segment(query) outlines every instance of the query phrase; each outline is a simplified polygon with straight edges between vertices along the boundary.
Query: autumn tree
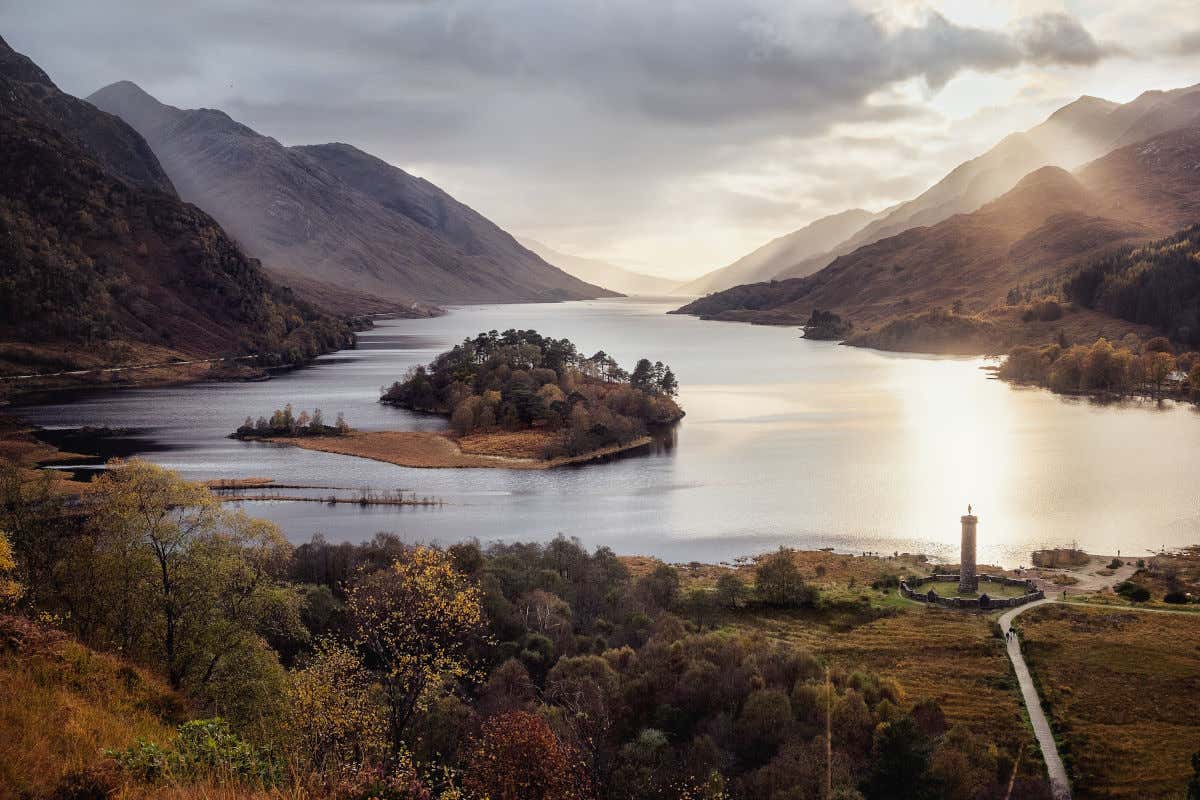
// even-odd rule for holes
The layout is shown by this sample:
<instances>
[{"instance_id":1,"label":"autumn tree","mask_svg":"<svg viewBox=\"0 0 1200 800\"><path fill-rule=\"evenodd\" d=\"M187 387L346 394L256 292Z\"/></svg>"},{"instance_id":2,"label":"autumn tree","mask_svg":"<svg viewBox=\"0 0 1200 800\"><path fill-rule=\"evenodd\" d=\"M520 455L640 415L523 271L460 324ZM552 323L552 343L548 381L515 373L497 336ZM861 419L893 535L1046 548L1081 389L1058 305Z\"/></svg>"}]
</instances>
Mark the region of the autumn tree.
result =
<instances>
[{"instance_id":1,"label":"autumn tree","mask_svg":"<svg viewBox=\"0 0 1200 800\"><path fill-rule=\"evenodd\" d=\"M592 796L590 784L577 754L557 738L542 716L528 711L512 710L493 716L484 723L478 737L471 747L465 772L464 785L468 796L480 800L581 800Z\"/></svg>"},{"instance_id":2,"label":"autumn tree","mask_svg":"<svg viewBox=\"0 0 1200 800\"><path fill-rule=\"evenodd\" d=\"M268 636L277 641L301 635L299 596L282 582L291 549L276 525L238 513L225 514L205 487L184 481L167 469L138 460L114 463L95 483L92 500L90 560L94 568L93 603L104 616L95 621L130 652L161 663L173 687L186 688L230 716L259 715L270 702L282 677L276 656L263 639Z\"/></svg>"},{"instance_id":3,"label":"autumn tree","mask_svg":"<svg viewBox=\"0 0 1200 800\"><path fill-rule=\"evenodd\" d=\"M140 460L114 463L95 483L96 524L124 550L145 550L151 558L154 577L149 582L162 623L162 653L171 685L179 689L184 674L179 661L179 622L185 606L183 582L187 558L193 546L214 532L219 515L219 505L204 486L183 481L166 469Z\"/></svg>"},{"instance_id":4,"label":"autumn tree","mask_svg":"<svg viewBox=\"0 0 1200 800\"><path fill-rule=\"evenodd\" d=\"M347 606L355 642L367 656L370 664L379 674L387 699L389 736L394 753L402 747L402 734L416 711L428 703L427 693L442 681L465 678L471 671L470 657L472 640L481 633L484 620L479 587L471 580L457 571L447 553L430 547L412 547L387 568L361 575L349 592Z\"/></svg>"},{"instance_id":5,"label":"autumn tree","mask_svg":"<svg viewBox=\"0 0 1200 800\"><path fill-rule=\"evenodd\" d=\"M0 609L10 606L18 600L23 593L23 589L19 582L13 578L16 570L16 564L8 538L4 532L0 530Z\"/></svg>"},{"instance_id":6,"label":"autumn tree","mask_svg":"<svg viewBox=\"0 0 1200 800\"><path fill-rule=\"evenodd\" d=\"M312 654L301 667L288 675L283 728L295 768L301 772L329 774L345 768L379 762L386 751L387 718L373 691L371 676L353 650L328 638L318 642Z\"/></svg>"}]
</instances>

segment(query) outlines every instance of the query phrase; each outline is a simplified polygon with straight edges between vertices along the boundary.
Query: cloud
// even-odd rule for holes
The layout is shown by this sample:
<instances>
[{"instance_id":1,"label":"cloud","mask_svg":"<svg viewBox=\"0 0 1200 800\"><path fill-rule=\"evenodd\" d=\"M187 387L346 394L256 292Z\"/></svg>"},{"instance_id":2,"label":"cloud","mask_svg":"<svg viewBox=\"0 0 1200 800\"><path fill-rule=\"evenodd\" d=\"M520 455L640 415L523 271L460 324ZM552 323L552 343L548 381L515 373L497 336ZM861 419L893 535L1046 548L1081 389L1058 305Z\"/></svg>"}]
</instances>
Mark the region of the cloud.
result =
<instances>
[{"instance_id":1,"label":"cloud","mask_svg":"<svg viewBox=\"0 0 1200 800\"><path fill-rule=\"evenodd\" d=\"M1026 59L1035 64L1050 65L1093 66L1106 57L1126 54L1122 48L1111 44L1101 45L1094 38L1076 19L1063 12L1040 14L1023 19L1018 23L1016 39Z\"/></svg>"},{"instance_id":2,"label":"cloud","mask_svg":"<svg viewBox=\"0 0 1200 800\"><path fill-rule=\"evenodd\" d=\"M916 82L934 93L961 75L1010 72L1023 66L1083 68L1116 54L1073 17L1057 13L1032 16L1000 29L968 25L925 8L901 18L835 0L683 0L677 2L526 0L345 0L336 4L315 0L215 0L202 4L174 4L165 12L160 0L116 0L101 4L43 0L35 6L0 1L0 23L13 45L38 61L65 90L84 95L113 80L132 79L165 102L186 107L212 106L288 144L342 140L426 175L518 232L559 228L592 231L598 242L653 225L663 230L703 216L716 237L726 211L731 225L788 225L788 202L797 225L842 203L890 202L920 183L907 159L887 154L844 163L829 149L841 130L873 127L884 140L910 130L930 113L920 97L887 98L891 87ZM780 142L787 155L777 178L805 187L803 192L762 195L707 176L742 176L771 170L763 157ZM725 236L736 247L753 231ZM698 185L725 196L702 197Z\"/></svg>"},{"instance_id":3,"label":"cloud","mask_svg":"<svg viewBox=\"0 0 1200 800\"><path fill-rule=\"evenodd\" d=\"M1169 48L1174 54L1187 56L1200 54L1200 30L1196 30L1181 35L1174 40Z\"/></svg>"}]
</instances>

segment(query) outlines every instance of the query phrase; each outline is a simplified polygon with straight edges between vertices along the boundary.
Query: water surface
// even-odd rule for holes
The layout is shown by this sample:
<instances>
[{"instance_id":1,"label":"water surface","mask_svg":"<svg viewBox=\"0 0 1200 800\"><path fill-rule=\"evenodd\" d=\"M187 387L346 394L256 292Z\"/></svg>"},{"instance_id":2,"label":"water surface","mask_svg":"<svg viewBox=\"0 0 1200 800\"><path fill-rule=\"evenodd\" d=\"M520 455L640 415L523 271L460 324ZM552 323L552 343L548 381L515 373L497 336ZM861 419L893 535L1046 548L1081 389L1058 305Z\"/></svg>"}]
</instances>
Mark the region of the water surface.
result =
<instances>
[{"instance_id":1,"label":"water surface","mask_svg":"<svg viewBox=\"0 0 1200 800\"><path fill-rule=\"evenodd\" d=\"M672 303L632 299L553 304L467 307L435 319L386 321L361 336L361 347L322 358L314 366L259 383L220 383L109 392L66 403L23 409L25 416L45 426L101 425L138 428L148 458L193 478L270 476L281 482L406 490L446 500L442 508L359 507L277 502L247 503L248 512L276 520L297 543L320 531L330 540L359 540L386 529L414 541L543 540L560 533L622 552L656 555L675 561L730 559L777 546L832 547L845 551L918 552L954 559L959 519L969 501L979 514L980 561L1018 566L1036 546L1077 543L1088 550L1138 555L1154 549L1200 542L1200 417L1191 406L1142 402L1108 407L990 380L979 359L935 358L883 353L802 340L795 329L712 322L665 314ZM599 465L548 471L420 470L323 453L224 438L247 416L265 415L289 401L298 409L320 407L329 421L341 410L352 426L364 429L437 429L443 420L377 404L380 388L468 335L512 327L534 328L543 334L569 338L588 354L602 348L630 367L641 356L670 363L682 383L681 403L687 412L671 447Z\"/></svg>"}]
</instances>

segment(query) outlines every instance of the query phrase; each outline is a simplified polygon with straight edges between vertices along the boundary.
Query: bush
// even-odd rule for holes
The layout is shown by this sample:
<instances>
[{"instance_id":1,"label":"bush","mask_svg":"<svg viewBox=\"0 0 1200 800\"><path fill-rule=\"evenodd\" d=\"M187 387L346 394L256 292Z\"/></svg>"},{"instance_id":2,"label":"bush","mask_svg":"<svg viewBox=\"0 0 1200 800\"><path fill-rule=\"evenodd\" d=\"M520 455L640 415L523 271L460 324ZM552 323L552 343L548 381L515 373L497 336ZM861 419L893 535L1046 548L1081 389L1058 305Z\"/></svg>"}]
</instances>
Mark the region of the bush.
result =
<instances>
[{"instance_id":1,"label":"bush","mask_svg":"<svg viewBox=\"0 0 1200 800\"><path fill-rule=\"evenodd\" d=\"M1107 567L1110 569L1117 569L1123 566L1122 560L1118 558L1113 558Z\"/></svg>"},{"instance_id":2,"label":"bush","mask_svg":"<svg viewBox=\"0 0 1200 800\"><path fill-rule=\"evenodd\" d=\"M1133 602L1146 602L1150 600L1150 593L1147 588L1131 581L1124 581L1116 587L1116 592L1127 599Z\"/></svg>"},{"instance_id":3,"label":"bush","mask_svg":"<svg viewBox=\"0 0 1200 800\"><path fill-rule=\"evenodd\" d=\"M168 749L142 739L126 750L108 752L125 772L138 781L150 783L170 779L203 780L208 779L268 786L278 782L280 775L279 765L274 760L232 732L227 722L220 718L191 721L180 726L178 734Z\"/></svg>"},{"instance_id":4,"label":"bush","mask_svg":"<svg viewBox=\"0 0 1200 800\"><path fill-rule=\"evenodd\" d=\"M1179 590L1166 593L1163 598L1164 602L1172 604L1185 604L1189 601L1186 593Z\"/></svg>"}]
</instances>

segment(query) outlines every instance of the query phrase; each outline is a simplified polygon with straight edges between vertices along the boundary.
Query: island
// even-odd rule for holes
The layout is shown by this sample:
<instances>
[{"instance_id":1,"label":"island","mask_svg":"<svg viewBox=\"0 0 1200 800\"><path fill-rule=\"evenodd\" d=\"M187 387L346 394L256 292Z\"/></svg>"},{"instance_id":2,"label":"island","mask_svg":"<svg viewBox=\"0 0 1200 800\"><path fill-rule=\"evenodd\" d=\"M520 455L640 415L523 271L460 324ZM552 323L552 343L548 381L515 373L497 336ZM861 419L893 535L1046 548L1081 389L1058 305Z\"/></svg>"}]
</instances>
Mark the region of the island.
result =
<instances>
[{"instance_id":1,"label":"island","mask_svg":"<svg viewBox=\"0 0 1200 800\"><path fill-rule=\"evenodd\" d=\"M287 410L252 426L249 419L235 435L244 439L260 440L419 468L487 468L542 469L594 461L647 447L685 415L676 400L678 381L669 366L643 358L628 372L603 350L584 357L570 340L543 336L533 330L492 331L468 338L425 365L416 366L383 391L379 401L413 411L447 416L450 422L448 431L359 431L342 424L334 427L286 425Z\"/></svg>"}]
</instances>

